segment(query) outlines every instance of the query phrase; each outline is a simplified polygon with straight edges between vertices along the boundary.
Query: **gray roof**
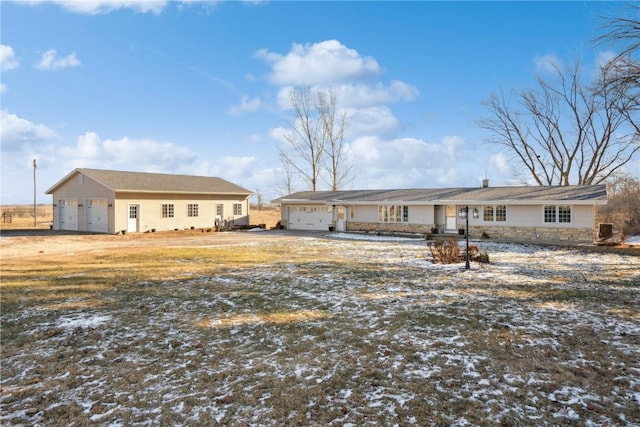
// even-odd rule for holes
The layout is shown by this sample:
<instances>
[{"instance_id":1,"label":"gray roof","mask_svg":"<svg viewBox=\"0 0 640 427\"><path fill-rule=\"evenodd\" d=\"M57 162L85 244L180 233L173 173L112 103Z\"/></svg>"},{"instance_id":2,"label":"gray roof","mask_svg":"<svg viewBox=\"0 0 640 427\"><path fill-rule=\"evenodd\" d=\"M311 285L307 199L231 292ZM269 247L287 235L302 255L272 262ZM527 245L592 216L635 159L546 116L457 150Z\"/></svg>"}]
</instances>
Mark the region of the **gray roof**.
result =
<instances>
[{"instance_id":1,"label":"gray roof","mask_svg":"<svg viewBox=\"0 0 640 427\"><path fill-rule=\"evenodd\" d=\"M77 168L45 192L51 194L76 174L82 174L93 179L108 188L116 192L138 192L161 193L204 194L230 194L251 195L253 192L223 179L214 177L136 172Z\"/></svg>"},{"instance_id":2,"label":"gray roof","mask_svg":"<svg viewBox=\"0 0 640 427\"><path fill-rule=\"evenodd\" d=\"M313 202L329 204L336 203L365 204L387 202L410 204L443 204L447 203L458 204L486 203L525 204L548 202L570 202L574 204L601 204L606 203L606 185L583 185L581 186L516 186L473 188L410 189L380 190L314 191L305 191L295 193L273 200L277 203L308 203Z\"/></svg>"}]
</instances>

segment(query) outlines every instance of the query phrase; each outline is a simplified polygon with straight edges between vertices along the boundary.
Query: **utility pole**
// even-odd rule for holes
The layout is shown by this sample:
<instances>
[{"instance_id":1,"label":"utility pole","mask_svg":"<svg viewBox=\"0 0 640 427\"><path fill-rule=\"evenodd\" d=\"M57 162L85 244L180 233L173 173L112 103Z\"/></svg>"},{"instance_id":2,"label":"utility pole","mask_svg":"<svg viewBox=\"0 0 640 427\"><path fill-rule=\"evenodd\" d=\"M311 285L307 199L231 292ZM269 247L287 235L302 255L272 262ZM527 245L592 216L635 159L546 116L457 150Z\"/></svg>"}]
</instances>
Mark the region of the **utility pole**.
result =
<instances>
[{"instance_id":1,"label":"utility pole","mask_svg":"<svg viewBox=\"0 0 640 427\"><path fill-rule=\"evenodd\" d=\"M36 170L37 166L36 159L34 159L33 162L33 176L34 190L33 194L34 198L34 203L33 205L34 209L33 214L34 212L34 227L37 227L37 212L36 191Z\"/></svg>"}]
</instances>

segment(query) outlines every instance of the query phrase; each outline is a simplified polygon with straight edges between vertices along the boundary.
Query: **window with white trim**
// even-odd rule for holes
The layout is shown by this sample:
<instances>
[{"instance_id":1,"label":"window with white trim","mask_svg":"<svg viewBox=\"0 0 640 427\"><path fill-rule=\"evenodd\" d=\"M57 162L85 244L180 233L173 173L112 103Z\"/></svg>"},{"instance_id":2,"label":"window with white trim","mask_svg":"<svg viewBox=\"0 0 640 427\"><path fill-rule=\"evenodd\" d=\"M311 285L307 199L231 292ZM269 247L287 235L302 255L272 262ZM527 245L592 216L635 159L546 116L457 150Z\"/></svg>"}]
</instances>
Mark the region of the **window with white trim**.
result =
<instances>
[{"instance_id":1,"label":"window with white trim","mask_svg":"<svg viewBox=\"0 0 640 427\"><path fill-rule=\"evenodd\" d=\"M379 205L379 222L408 222L408 206L404 205Z\"/></svg>"},{"instance_id":2,"label":"window with white trim","mask_svg":"<svg viewBox=\"0 0 640 427\"><path fill-rule=\"evenodd\" d=\"M187 216L190 217L198 217L199 215L199 205L197 204L187 204Z\"/></svg>"},{"instance_id":3,"label":"window with white trim","mask_svg":"<svg viewBox=\"0 0 640 427\"><path fill-rule=\"evenodd\" d=\"M174 204L162 204L162 218L173 218L174 216Z\"/></svg>"},{"instance_id":4,"label":"window with white trim","mask_svg":"<svg viewBox=\"0 0 640 427\"><path fill-rule=\"evenodd\" d=\"M562 223L571 223L571 205L544 205L544 223L553 223L557 222Z\"/></svg>"},{"instance_id":5,"label":"window with white trim","mask_svg":"<svg viewBox=\"0 0 640 427\"><path fill-rule=\"evenodd\" d=\"M233 215L236 216L242 215L242 204L240 203L234 203L233 206Z\"/></svg>"},{"instance_id":6,"label":"window with white trim","mask_svg":"<svg viewBox=\"0 0 640 427\"><path fill-rule=\"evenodd\" d=\"M483 221L488 222L492 222L494 219L494 207L492 206L484 206L483 213Z\"/></svg>"},{"instance_id":7,"label":"window with white trim","mask_svg":"<svg viewBox=\"0 0 640 427\"><path fill-rule=\"evenodd\" d=\"M506 205L497 205L495 208L495 221L498 222L506 222L507 218L507 209Z\"/></svg>"}]
</instances>

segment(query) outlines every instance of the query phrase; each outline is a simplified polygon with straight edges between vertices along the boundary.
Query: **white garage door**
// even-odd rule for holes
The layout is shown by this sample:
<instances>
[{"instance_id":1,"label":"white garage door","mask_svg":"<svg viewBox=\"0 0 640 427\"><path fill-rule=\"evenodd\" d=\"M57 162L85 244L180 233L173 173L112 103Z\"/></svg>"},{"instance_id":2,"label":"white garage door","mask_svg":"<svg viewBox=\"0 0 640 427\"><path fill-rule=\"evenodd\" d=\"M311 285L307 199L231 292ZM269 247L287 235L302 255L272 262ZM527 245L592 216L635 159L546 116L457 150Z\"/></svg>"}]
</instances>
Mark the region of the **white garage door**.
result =
<instances>
[{"instance_id":1,"label":"white garage door","mask_svg":"<svg viewBox=\"0 0 640 427\"><path fill-rule=\"evenodd\" d=\"M59 227L60 230L69 230L78 231L78 204L76 199L61 199L58 201Z\"/></svg>"},{"instance_id":2,"label":"white garage door","mask_svg":"<svg viewBox=\"0 0 640 427\"><path fill-rule=\"evenodd\" d=\"M87 199L86 204L87 226L87 231L106 233L108 232L108 222L107 199Z\"/></svg>"},{"instance_id":3,"label":"white garage door","mask_svg":"<svg viewBox=\"0 0 640 427\"><path fill-rule=\"evenodd\" d=\"M323 207L300 206L298 207L289 207L289 220L288 229L305 230L316 230L327 231L332 222L332 216L331 207Z\"/></svg>"}]
</instances>

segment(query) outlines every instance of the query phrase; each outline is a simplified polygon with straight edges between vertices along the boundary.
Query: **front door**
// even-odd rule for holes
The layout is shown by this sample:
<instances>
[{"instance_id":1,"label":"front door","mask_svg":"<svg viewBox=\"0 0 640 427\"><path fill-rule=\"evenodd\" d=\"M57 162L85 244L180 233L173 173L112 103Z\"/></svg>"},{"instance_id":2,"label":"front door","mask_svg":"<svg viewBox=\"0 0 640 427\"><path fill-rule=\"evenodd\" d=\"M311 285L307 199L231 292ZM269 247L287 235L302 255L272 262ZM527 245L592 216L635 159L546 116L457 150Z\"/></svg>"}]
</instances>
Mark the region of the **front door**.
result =
<instances>
[{"instance_id":1,"label":"front door","mask_svg":"<svg viewBox=\"0 0 640 427\"><path fill-rule=\"evenodd\" d=\"M445 211L445 232L457 232L456 205L447 205Z\"/></svg>"},{"instance_id":2,"label":"front door","mask_svg":"<svg viewBox=\"0 0 640 427\"><path fill-rule=\"evenodd\" d=\"M345 231L345 208L341 206L337 207L336 208L336 231L340 231L341 232Z\"/></svg>"},{"instance_id":3,"label":"front door","mask_svg":"<svg viewBox=\"0 0 640 427\"><path fill-rule=\"evenodd\" d=\"M135 204L129 204L128 207L128 215L127 232L139 232L139 205Z\"/></svg>"}]
</instances>

